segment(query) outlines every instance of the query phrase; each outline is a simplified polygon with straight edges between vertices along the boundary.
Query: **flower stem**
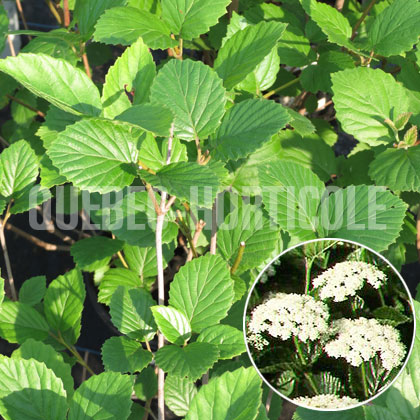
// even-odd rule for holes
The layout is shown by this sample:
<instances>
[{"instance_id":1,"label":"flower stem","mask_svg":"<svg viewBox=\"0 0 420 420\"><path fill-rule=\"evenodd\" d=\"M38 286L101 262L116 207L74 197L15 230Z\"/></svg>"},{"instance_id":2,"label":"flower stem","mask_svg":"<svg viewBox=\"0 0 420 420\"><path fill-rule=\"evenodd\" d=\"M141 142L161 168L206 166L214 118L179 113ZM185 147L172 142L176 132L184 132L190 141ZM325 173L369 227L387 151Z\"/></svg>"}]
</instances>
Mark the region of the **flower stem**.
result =
<instances>
[{"instance_id":1,"label":"flower stem","mask_svg":"<svg viewBox=\"0 0 420 420\"><path fill-rule=\"evenodd\" d=\"M366 363L362 362L361 367L361 372L363 387L365 397L368 398L369 396L368 386L367 384L366 373L365 364Z\"/></svg>"},{"instance_id":2,"label":"flower stem","mask_svg":"<svg viewBox=\"0 0 420 420\"><path fill-rule=\"evenodd\" d=\"M293 336L293 341L298 354L300 360L303 366L306 366L307 364L305 357L298 339L296 336ZM317 395L319 392L312 375L310 372L304 372L304 375L313 391Z\"/></svg>"},{"instance_id":3,"label":"flower stem","mask_svg":"<svg viewBox=\"0 0 420 420\"><path fill-rule=\"evenodd\" d=\"M381 287L380 287L376 290L378 290L378 293L380 300L382 306L386 306L386 304L383 292L382 291Z\"/></svg>"},{"instance_id":4,"label":"flower stem","mask_svg":"<svg viewBox=\"0 0 420 420\"><path fill-rule=\"evenodd\" d=\"M308 294L309 292L310 283L311 279L311 269L314 262L314 259L310 259L309 262L305 257L306 280L305 287L305 294Z\"/></svg>"}]
</instances>

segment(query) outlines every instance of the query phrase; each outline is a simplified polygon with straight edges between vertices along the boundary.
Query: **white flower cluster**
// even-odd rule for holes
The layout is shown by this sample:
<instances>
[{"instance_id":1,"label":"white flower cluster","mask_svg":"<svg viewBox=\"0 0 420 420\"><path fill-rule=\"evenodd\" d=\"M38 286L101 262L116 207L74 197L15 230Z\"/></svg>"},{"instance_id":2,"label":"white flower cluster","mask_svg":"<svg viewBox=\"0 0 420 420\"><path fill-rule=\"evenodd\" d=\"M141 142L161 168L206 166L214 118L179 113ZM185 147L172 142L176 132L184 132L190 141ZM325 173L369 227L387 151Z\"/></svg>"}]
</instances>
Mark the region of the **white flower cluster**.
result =
<instances>
[{"instance_id":1,"label":"white flower cluster","mask_svg":"<svg viewBox=\"0 0 420 420\"><path fill-rule=\"evenodd\" d=\"M374 265L360 261L344 261L336 264L332 267L325 271L317 277L313 279L312 283L314 288L319 288L319 295L321 299L333 298L335 302L342 302L349 296L354 296L357 290L362 288L365 281L377 290L386 280L386 275Z\"/></svg>"},{"instance_id":2,"label":"white flower cluster","mask_svg":"<svg viewBox=\"0 0 420 420\"><path fill-rule=\"evenodd\" d=\"M368 319L363 317L356 319L341 319L334 322L334 326L338 335L334 340L328 342L324 347L327 354L331 357L338 358L342 357L353 366L360 366L363 361L367 361L371 359L377 354L379 354L382 366L389 371L401 365L406 353L405 345L400 341L399 331L392 326L380 324L376 319Z\"/></svg>"},{"instance_id":3,"label":"white flower cluster","mask_svg":"<svg viewBox=\"0 0 420 420\"><path fill-rule=\"evenodd\" d=\"M338 409L353 406L359 403L358 399L351 398L346 396L340 397L334 394L322 394L312 397L298 397L292 400L298 404L303 405L307 407L330 409Z\"/></svg>"},{"instance_id":4,"label":"white flower cluster","mask_svg":"<svg viewBox=\"0 0 420 420\"><path fill-rule=\"evenodd\" d=\"M303 342L316 340L322 337L329 330L328 325L329 313L327 305L321 302L315 300L312 296L296 294L277 293L259 305L253 310L248 327L249 334L248 338L250 343L260 350L269 343L260 334L264 332L271 336L285 341L293 336L298 337Z\"/></svg>"}]
</instances>

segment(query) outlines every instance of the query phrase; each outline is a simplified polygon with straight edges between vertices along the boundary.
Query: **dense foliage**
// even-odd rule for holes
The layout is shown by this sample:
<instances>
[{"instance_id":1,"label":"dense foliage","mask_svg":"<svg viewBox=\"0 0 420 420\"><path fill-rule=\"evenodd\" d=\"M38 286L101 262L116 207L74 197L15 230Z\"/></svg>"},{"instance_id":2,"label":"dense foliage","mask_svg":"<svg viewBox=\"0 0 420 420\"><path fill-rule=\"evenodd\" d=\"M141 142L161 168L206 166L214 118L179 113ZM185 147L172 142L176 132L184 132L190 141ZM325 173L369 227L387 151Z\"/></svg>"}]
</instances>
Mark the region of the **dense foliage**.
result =
<instances>
[{"instance_id":1,"label":"dense foliage","mask_svg":"<svg viewBox=\"0 0 420 420\"><path fill-rule=\"evenodd\" d=\"M420 55L416 46L420 33L420 3L416 0L345 0L342 10L316 0L286 0L279 2L213 0L66 0L56 3L47 1L62 27L49 32L19 31L32 38L18 55L0 61L0 104L10 105L11 119L1 127L3 150L0 156L1 242L6 261L9 294L0 308L0 337L21 346L9 357L0 357L0 414L6 419L129 419L155 416L150 408L157 394L159 419L164 419L164 404L176 415L189 419L278 419L282 400L270 394L246 357L242 333L242 316L247 289L259 270L283 249L302 240L325 237L353 239L386 255L398 268L417 259L415 217L420 200L420 151L416 131L420 120ZM99 234L79 240L70 249L76 266L48 284L43 277L27 279L18 294L14 291L9 260L20 255L7 256L4 229L12 224L14 215L25 212L65 193L77 200L62 200L61 214L78 213L93 221ZM73 363L86 364L74 347L81 332L81 316L86 296L83 274L98 285L98 301L108 307L112 322L122 335L107 340L102 347L103 373L91 376L75 390L70 370ZM339 414L340 419L418 419L420 407L419 382L420 344L417 337L413 354L399 381L372 405ZM338 155L337 132L344 132L359 140L348 156ZM294 418L302 420L333 419L338 415L298 409ZM183 264L173 279L162 272L176 253L183 256ZM8 18L0 5L0 44L7 43ZM118 55L108 70L104 64Z\"/></svg>"}]
</instances>

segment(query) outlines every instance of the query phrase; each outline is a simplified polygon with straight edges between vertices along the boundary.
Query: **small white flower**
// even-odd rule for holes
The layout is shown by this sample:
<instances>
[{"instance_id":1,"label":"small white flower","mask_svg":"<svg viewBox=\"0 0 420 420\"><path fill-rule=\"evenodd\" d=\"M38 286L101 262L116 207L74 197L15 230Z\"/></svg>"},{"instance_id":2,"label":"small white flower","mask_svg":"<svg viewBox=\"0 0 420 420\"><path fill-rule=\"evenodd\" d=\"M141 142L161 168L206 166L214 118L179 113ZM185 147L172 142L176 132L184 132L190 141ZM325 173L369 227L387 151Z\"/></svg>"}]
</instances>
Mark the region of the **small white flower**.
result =
<instances>
[{"instance_id":1,"label":"small white flower","mask_svg":"<svg viewBox=\"0 0 420 420\"><path fill-rule=\"evenodd\" d=\"M368 361L378 354L380 358L382 366L389 371L401 365L406 353L405 345L400 341L400 335L398 330L391 326L381 324L375 319L357 318L359 319L341 319L334 322L334 328L336 329L337 337L325 345L325 351L331 357L338 358L342 357L353 366L360 366L363 361Z\"/></svg>"},{"instance_id":2,"label":"small white flower","mask_svg":"<svg viewBox=\"0 0 420 420\"><path fill-rule=\"evenodd\" d=\"M309 407L331 409L336 409L348 407L353 406L359 403L358 399L351 398L346 396L340 397L334 394L322 394L312 397L298 397L293 400L297 403Z\"/></svg>"},{"instance_id":3,"label":"small white flower","mask_svg":"<svg viewBox=\"0 0 420 420\"><path fill-rule=\"evenodd\" d=\"M373 265L365 262L357 261L344 261L336 264L312 280L313 288L319 288L319 295L321 299L333 298L334 302L341 302L347 299L347 297L355 295L357 290L361 289L366 282L376 289L382 286L386 280L386 274Z\"/></svg>"},{"instance_id":4,"label":"small white flower","mask_svg":"<svg viewBox=\"0 0 420 420\"><path fill-rule=\"evenodd\" d=\"M295 294L277 293L256 307L252 312L250 321L248 325L248 339L255 347L261 350L268 342L260 334L264 332L273 337L283 340L287 340L293 336L298 337L300 341L304 342L317 340L328 332L328 324L329 314L327 305L321 302L315 300L312 296Z\"/></svg>"}]
</instances>

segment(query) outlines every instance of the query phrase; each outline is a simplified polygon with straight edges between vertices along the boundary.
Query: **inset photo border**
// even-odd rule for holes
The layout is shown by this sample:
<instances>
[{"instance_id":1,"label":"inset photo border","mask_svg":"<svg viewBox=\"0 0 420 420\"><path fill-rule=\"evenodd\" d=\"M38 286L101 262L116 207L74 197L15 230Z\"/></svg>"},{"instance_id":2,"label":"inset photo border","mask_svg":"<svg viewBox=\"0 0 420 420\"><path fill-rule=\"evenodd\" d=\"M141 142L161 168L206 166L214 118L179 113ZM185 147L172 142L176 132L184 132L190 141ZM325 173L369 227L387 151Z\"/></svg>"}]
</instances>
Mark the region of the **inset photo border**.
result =
<instances>
[{"instance_id":1,"label":"inset photo border","mask_svg":"<svg viewBox=\"0 0 420 420\"><path fill-rule=\"evenodd\" d=\"M402 277L392 264L377 252L354 241L332 238L323 238L300 243L284 251L270 262L260 273L251 288L246 301L243 319L244 337L249 358L264 382L275 392L293 404L306 408L322 411L335 411L346 410L368 403L388 389L404 369L413 348L416 328L416 319L411 295Z\"/></svg>"}]
</instances>

